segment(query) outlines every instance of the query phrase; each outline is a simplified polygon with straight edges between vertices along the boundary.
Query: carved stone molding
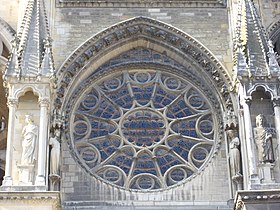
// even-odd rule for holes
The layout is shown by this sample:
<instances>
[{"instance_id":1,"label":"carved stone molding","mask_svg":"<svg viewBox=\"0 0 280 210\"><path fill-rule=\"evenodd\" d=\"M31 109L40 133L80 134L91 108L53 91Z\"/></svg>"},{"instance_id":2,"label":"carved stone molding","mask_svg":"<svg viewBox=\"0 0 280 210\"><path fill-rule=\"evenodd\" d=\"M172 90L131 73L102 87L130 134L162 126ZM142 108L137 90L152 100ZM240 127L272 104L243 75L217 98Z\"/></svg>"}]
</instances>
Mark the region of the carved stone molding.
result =
<instances>
[{"instance_id":1,"label":"carved stone molding","mask_svg":"<svg viewBox=\"0 0 280 210\"><path fill-rule=\"evenodd\" d=\"M224 0L179 0L175 1L161 0L152 1L146 0L139 1L133 0L128 0L124 1L118 0L107 0L109 1L103 0L98 1L96 0L79 0L81 1L75 0L56 0L56 6L59 7L85 7L89 8L94 7L129 7L152 8L165 7L169 8L184 7L206 7L225 8L226 6L226 1Z\"/></svg>"},{"instance_id":2,"label":"carved stone molding","mask_svg":"<svg viewBox=\"0 0 280 210\"><path fill-rule=\"evenodd\" d=\"M263 203L265 206L265 208L272 209L278 209L280 204L280 191L278 190L251 190L249 191L238 191L235 198L235 203L234 210L245 210L247 205L252 207L252 205L254 205L254 209L264 209Z\"/></svg>"},{"instance_id":3,"label":"carved stone molding","mask_svg":"<svg viewBox=\"0 0 280 210\"><path fill-rule=\"evenodd\" d=\"M13 38L13 35L17 34L16 33L14 29L5 21L1 18L0 19L0 31L2 32L0 32L4 37L5 38L7 39L2 41L5 41L5 43L9 49L10 51L12 46L11 46L10 42Z\"/></svg>"},{"instance_id":4,"label":"carved stone molding","mask_svg":"<svg viewBox=\"0 0 280 210\"><path fill-rule=\"evenodd\" d=\"M276 41L278 37L280 34L280 18L279 20L272 24L268 29L269 37L272 41Z\"/></svg>"},{"instance_id":5,"label":"carved stone molding","mask_svg":"<svg viewBox=\"0 0 280 210\"><path fill-rule=\"evenodd\" d=\"M42 106L48 107L50 103L50 100L47 98L40 98L39 101L39 105Z\"/></svg>"},{"instance_id":6,"label":"carved stone molding","mask_svg":"<svg viewBox=\"0 0 280 210\"><path fill-rule=\"evenodd\" d=\"M106 30L101 32L87 41L67 59L58 72L59 77L58 84L58 97L56 103L56 107L61 107L67 91L76 77L82 73L91 62L99 56L104 54L109 51L112 50L125 43L140 39L156 44L178 54L183 59L188 59L190 63L195 63L200 69L206 73L212 83L216 86L217 90L223 99L226 108L232 111L232 106L233 106L229 91L231 88L231 81L230 77L217 59L200 43L188 35L181 31L163 23L149 18L138 17L113 26ZM187 66L184 66L187 72Z\"/></svg>"},{"instance_id":7,"label":"carved stone molding","mask_svg":"<svg viewBox=\"0 0 280 210\"><path fill-rule=\"evenodd\" d=\"M40 206L47 206L51 209L56 210L60 210L61 208L59 193L60 192L37 192L35 193L30 191L22 192L10 192L4 191L6 192L0 192L0 206L4 208L4 210L6 205L9 210L12 205L15 209L23 208L27 208L31 210L40 208Z\"/></svg>"},{"instance_id":8,"label":"carved stone molding","mask_svg":"<svg viewBox=\"0 0 280 210\"><path fill-rule=\"evenodd\" d=\"M18 99L12 98L8 98L7 106L9 107L18 106Z\"/></svg>"}]
</instances>

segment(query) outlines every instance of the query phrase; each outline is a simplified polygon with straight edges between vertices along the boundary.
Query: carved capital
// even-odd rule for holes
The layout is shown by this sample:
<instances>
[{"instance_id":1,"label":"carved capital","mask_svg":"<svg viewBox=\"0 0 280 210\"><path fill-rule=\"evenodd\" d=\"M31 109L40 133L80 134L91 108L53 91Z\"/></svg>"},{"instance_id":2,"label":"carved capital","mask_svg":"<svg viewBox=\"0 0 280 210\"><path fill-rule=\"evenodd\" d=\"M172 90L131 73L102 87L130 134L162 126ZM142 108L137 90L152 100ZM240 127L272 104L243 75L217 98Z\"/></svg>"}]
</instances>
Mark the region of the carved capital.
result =
<instances>
[{"instance_id":1,"label":"carved capital","mask_svg":"<svg viewBox=\"0 0 280 210\"><path fill-rule=\"evenodd\" d=\"M17 107L18 105L18 99L14 98L8 98L7 105L9 108L12 107Z\"/></svg>"},{"instance_id":2,"label":"carved capital","mask_svg":"<svg viewBox=\"0 0 280 210\"><path fill-rule=\"evenodd\" d=\"M39 101L39 106L42 107L48 107L50 103L49 99L45 98L40 98Z\"/></svg>"},{"instance_id":3,"label":"carved capital","mask_svg":"<svg viewBox=\"0 0 280 210\"><path fill-rule=\"evenodd\" d=\"M280 98L276 98L278 99L274 99L273 102L273 106L276 107L280 107Z\"/></svg>"}]
</instances>

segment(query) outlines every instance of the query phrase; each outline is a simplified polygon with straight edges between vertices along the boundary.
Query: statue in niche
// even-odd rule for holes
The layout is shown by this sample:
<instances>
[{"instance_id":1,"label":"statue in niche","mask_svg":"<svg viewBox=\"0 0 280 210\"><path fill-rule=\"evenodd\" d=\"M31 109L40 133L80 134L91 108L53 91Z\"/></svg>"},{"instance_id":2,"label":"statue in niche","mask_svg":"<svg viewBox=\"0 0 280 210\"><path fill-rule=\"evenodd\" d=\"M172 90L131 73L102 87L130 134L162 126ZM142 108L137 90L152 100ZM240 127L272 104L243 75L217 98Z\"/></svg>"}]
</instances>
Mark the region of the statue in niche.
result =
<instances>
[{"instance_id":1,"label":"statue in niche","mask_svg":"<svg viewBox=\"0 0 280 210\"><path fill-rule=\"evenodd\" d=\"M51 147L50 162L50 174L53 175L59 175L59 171L60 153L60 141L59 143L60 137L60 130L58 129L56 129L54 133L54 136L50 138L49 145L51 145L52 149Z\"/></svg>"},{"instance_id":2,"label":"statue in niche","mask_svg":"<svg viewBox=\"0 0 280 210\"><path fill-rule=\"evenodd\" d=\"M38 136L38 126L34 124L34 122L31 115L27 115L26 114L25 121L27 125L25 125L22 131L23 140L22 143L22 149L21 164L24 165L30 165L34 163L34 160L36 160L36 155L37 151L36 147Z\"/></svg>"},{"instance_id":3,"label":"statue in niche","mask_svg":"<svg viewBox=\"0 0 280 210\"><path fill-rule=\"evenodd\" d=\"M229 150L230 166L232 179L233 178L242 176L241 173L241 157L239 148L240 144L240 141L236 134L236 131L232 130L230 130L227 132L230 140L229 146Z\"/></svg>"},{"instance_id":4,"label":"statue in niche","mask_svg":"<svg viewBox=\"0 0 280 210\"><path fill-rule=\"evenodd\" d=\"M254 128L254 134L257 147L258 151L258 156L260 163L273 163L274 161L274 156L273 147L272 136L274 132L274 129L266 127L264 127L266 122L265 123L265 118L263 114L259 114L256 118L256 128Z\"/></svg>"}]
</instances>

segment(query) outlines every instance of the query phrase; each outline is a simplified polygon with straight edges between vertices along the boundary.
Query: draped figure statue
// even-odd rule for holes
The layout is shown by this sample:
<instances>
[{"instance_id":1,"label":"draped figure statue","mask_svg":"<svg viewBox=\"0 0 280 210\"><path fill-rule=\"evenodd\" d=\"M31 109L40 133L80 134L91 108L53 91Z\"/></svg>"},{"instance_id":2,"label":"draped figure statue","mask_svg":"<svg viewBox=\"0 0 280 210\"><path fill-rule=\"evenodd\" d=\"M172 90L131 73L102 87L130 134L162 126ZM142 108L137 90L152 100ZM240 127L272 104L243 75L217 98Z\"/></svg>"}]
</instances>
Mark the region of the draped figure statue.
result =
<instances>
[{"instance_id":1,"label":"draped figure statue","mask_svg":"<svg viewBox=\"0 0 280 210\"><path fill-rule=\"evenodd\" d=\"M265 119L264 115L261 114L256 117L256 128L254 128L254 133L256 144L257 145L259 162L261 163L265 163L270 162L270 163L274 162L274 158L273 145L272 139L273 129L265 127Z\"/></svg>"},{"instance_id":2,"label":"draped figure statue","mask_svg":"<svg viewBox=\"0 0 280 210\"><path fill-rule=\"evenodd\" d=\"M37 151L36 147L38 136L38 126L34 124L32 117L33 116L27 115L26 116L25 121L27 125L25 125L22 131L23 140L22 143L22 149L21 164L24 165L28 165L33 164L35 159L36 159Z\"/></svg>"},{"instance_id":3,"label":"draped figure statue","mask_svg":"<svg viewBox=\"0 0 280 210\"><path fill-rule=\"evenodd\" d=\"M52 147L51 149L50 160L50 174L57 175L59 175L59 171L60 153L60 145L59 141L60 135L60 131L56 129L54 137L51 137L49 143Z\"/></svg>"},{"instance_id":4,"label":"draped figure statue","mask_svg":"<svg viewBox=\"0 0 280 210\"><path fill-rule=\"evenodd\" d=\"M229 147L229 155L230 161L231 175L232 177L236 176L240 176L241 174L241 161L239 148L240 142L239 138L238 138L233 130L229 130L228 132L228 136L230 140Z\"/></svg>"}]
</instances>

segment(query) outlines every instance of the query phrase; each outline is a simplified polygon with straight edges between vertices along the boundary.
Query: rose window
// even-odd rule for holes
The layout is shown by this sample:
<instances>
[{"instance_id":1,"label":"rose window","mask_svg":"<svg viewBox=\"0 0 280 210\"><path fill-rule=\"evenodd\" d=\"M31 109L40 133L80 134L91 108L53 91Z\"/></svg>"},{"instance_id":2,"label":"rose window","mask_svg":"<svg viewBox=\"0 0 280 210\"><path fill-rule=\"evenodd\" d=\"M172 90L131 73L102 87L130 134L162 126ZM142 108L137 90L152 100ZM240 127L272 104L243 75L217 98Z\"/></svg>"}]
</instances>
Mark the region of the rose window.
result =
<instances>
[{"instance_id":1,"label":"rose window","mask_svg":"<svg viewBox=\"0 0 280 210\"><path fill-rule=\"evenodd\" d=\"M80 96L72 111L71 130L72 144L79 160L90 174L108 183L127 189L147 191L166 188L189 180L205 167L214 150L217 123L211 105L204 94L189 81L175 75L158 71L147 70L137 71L129 71L116 73L95 82Z\"/></svg>"}]
</instances>

